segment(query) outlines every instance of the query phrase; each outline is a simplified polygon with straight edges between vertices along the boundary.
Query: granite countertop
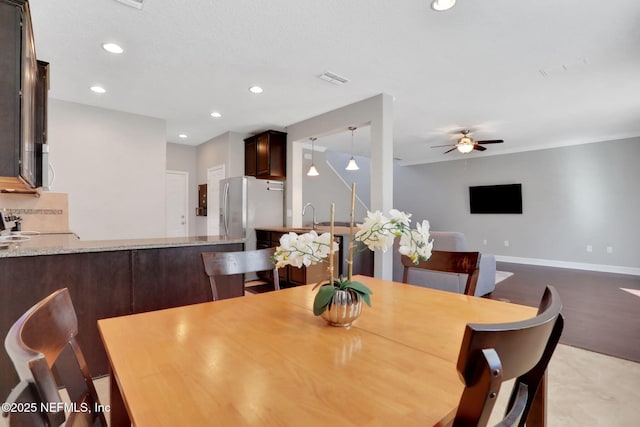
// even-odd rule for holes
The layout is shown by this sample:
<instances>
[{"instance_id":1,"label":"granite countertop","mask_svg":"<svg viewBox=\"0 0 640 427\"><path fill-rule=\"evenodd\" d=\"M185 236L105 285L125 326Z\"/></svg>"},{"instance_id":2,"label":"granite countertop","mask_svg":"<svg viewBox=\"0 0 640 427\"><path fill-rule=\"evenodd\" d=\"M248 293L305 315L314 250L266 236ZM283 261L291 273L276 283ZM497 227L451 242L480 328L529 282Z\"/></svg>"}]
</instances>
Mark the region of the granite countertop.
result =
<instances>
[{"instance_id":1,"label":"granite countertop","mask_svg":"<svg viewBox=\"0 0 640 427\"><path fill-rule=\"evenodd\" d=\"M308 232L313 229L310 227L300 227L278 226L272 226L266 227L256 227L256 230L272 231L285 233L292 232L299 234ZM342 226L334 226L334 235L344 235L348 236L350 233L350 227ZM321 234L326 232L330 232L330 226L318 226L316 230L317 234ZM358 227L354 227L354 233L358 231Z\"/></svg>"},{"instance_id":2,"label":"granite countertop","mask_svg":"<svg viewBox=\"0 0 640 427\"><path fill-rule=\"evenodd\" d=\"M0 239L0 258L45 255L126 250L194 246L239 243L245 243L245 238L225 238L221 236L195 236L179 238L156 238L138 239L82 241L74 234L69 234L45 234L30 236L29 240L18 242L4 242Z\"/></svg>"}]
</instances>

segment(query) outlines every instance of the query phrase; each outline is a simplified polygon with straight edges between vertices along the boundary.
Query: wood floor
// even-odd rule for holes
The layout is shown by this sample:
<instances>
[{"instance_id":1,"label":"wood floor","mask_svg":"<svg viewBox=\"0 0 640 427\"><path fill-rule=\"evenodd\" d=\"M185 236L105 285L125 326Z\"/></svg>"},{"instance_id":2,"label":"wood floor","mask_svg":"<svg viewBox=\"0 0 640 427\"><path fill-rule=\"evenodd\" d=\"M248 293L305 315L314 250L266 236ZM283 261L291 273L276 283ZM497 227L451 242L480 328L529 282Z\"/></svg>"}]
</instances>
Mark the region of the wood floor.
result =
<instances>
[{"instance_id":1,"label":"wood floor","mask_svg":"<svg viewBox=\"0 0 640 427\"><path fill-rule=\"evenodd\" d=\"M640 363L640 296L634 295L620 288L640 290L640 276L636 276L526 265L498 262L497 270L513 272L514 275L499 283L490 297L494 299L507 299L515 303L533 306L537 306L547 283L555 286L561 296L565 321L565 326L560 342L569 345Z\"/></svg>"}]
</instances>

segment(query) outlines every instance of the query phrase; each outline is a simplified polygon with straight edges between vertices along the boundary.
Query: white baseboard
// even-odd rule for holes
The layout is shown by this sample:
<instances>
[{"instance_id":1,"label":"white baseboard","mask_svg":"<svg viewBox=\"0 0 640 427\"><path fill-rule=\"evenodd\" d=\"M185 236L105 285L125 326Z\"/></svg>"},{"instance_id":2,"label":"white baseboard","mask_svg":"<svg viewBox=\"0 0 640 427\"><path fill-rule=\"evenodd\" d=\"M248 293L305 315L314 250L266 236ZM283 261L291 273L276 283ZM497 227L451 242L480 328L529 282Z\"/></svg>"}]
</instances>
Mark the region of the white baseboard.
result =
<instances>
[{"instance_id":1,"label":"white baseboard","mask_svg":"<svg viewBox=\"0 0 640 427\"><path fill-rule=\"evenodd\" d=\"M551 260L532 258L516 257L496 255L496 261L510 263L534 265L583 270L603 272L624 274L640 276L640 268L620 266L583 263Z\"/></svg>"}]
</instances>

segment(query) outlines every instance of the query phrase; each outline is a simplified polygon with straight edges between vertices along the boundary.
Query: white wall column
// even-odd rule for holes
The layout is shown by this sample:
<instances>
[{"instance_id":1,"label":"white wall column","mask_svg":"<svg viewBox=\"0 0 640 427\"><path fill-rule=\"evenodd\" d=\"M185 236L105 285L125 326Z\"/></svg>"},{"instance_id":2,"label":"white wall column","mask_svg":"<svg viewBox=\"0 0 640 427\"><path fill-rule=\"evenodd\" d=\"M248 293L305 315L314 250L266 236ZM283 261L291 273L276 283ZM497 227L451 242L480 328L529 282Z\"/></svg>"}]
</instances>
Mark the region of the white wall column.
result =
<instances>
[{"instance_id":1,"label":"white wall column","mask_svg":"<svg viewBox=\"0 0 640 427\"><path fill-rule=\"evenodd\" d=\"M301 212L302 206L302 176L303 172L302 143L307 142L310 137L320 137L347 130L349 126L359 127L370 124L371 128L372 159L371 166L371 209L387 211L392 208L393 200L393 98L386 94L381 94L291 125L287 127L287 196L286 209L292 214L286 218L286 225L299 226L302 222ZM375 253L375 276L384 279L392 279L392 253Z\"/></svg>"},{"instance_id":2,"label":"white wall column","mask_svg":"<svg viewBox=\"0 0 640 427\"><path fill-rule=\"evenodd\" d=\"M388 95L381 95L379 108L376 112L376 116L372 117L370 130L371 158L371 178L370 182L371 194L371 211L379 210L387 214L393 207L393 98ZM385 252L377 251L374 256L374 276L388 280L392 280L393 272L393 255L392 251Z\"/></svg>"}]
</instances>

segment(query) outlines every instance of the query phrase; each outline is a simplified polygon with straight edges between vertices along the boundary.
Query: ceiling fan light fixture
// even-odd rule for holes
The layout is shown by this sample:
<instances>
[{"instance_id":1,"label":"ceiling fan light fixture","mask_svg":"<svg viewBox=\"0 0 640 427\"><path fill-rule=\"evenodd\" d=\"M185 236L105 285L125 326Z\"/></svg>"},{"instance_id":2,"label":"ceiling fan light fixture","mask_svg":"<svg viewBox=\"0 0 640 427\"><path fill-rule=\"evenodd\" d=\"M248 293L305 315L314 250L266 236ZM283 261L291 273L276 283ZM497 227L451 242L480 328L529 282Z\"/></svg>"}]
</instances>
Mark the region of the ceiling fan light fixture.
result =
<instances>
[{"instance_id":1,"label":"ceiling fan light fixture","mask_svg":"<svg viewBox=\"0 0 640 427\"><path fill-rule=\"evenodd\" d=\"M474 150L474 145L471 141L471 143L461 143L457 145L457 148L459 152L465 154L469 153Z\"/></svg>"},{"instance_id":2,"label":"ceiling fan light fixture","mask_svg":"<svg viewBox=\"0 0 640 427\"><path fill-rule=\"evenodd\" d=\"M445 11L451 8L455 5L456 1L457 0L433 0L431 4L432 9L436 11Z\"/></svg>"}]
</instances>

